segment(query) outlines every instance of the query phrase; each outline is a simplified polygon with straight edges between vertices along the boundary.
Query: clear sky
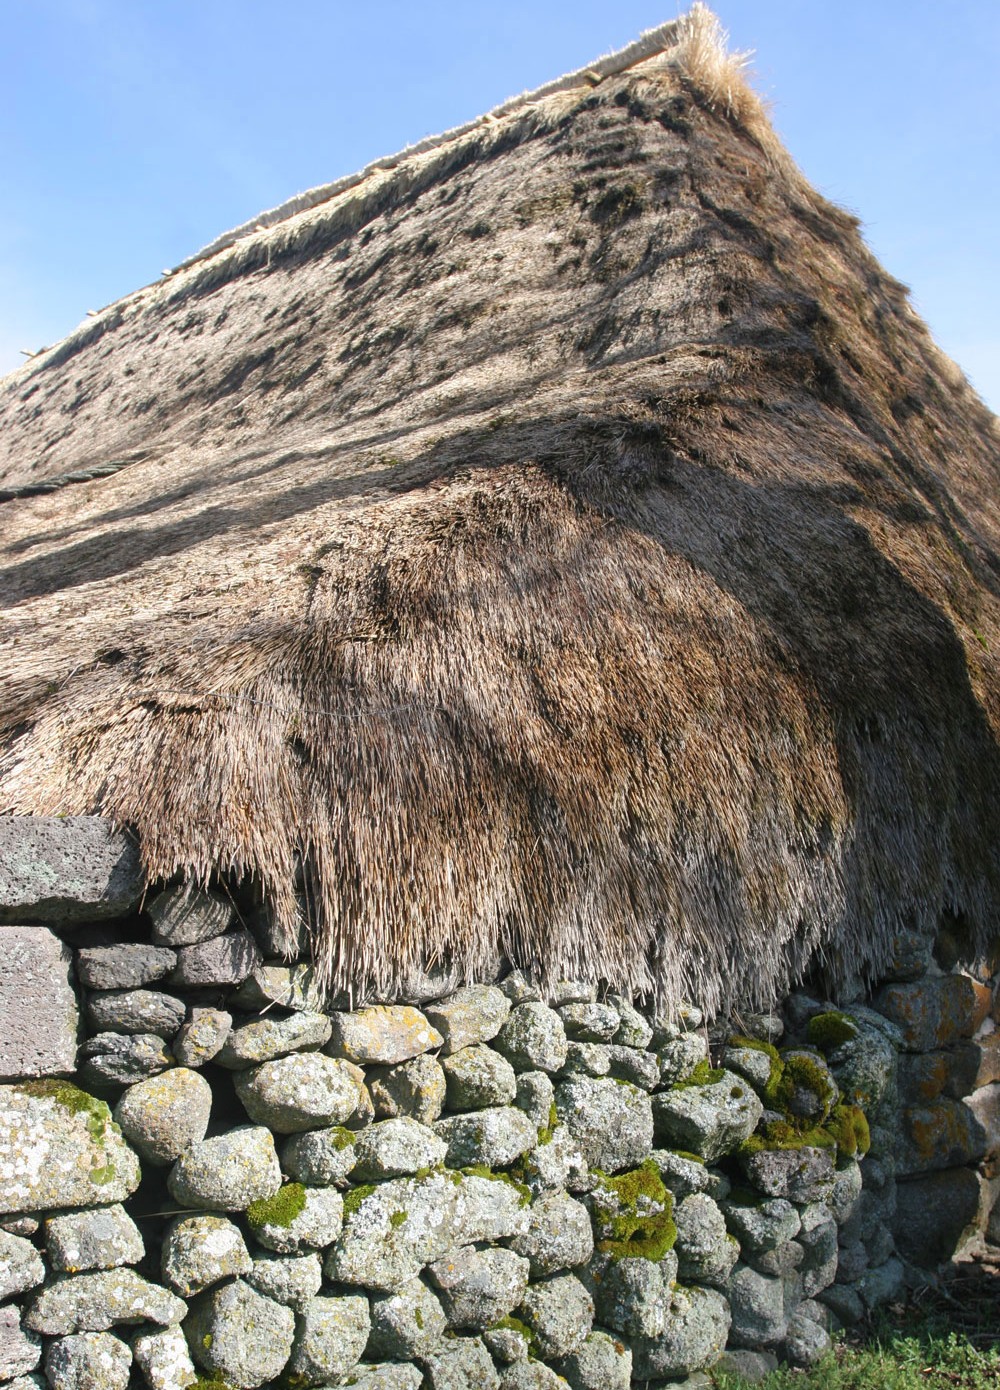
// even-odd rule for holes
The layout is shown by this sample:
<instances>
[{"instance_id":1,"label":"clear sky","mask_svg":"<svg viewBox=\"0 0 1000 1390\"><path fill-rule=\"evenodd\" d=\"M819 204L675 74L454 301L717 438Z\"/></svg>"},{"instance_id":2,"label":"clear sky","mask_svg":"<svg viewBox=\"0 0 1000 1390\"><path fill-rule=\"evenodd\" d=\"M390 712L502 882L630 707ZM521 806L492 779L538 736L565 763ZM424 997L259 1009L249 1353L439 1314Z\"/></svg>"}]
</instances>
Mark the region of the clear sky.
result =
<instances>
[{"instance_id":1,"label":"clear sky","mask_svg":"<svg viewBox=\"0 0 1000 1390\"><path fill-rule=\"evenodd\" d=\"M24 360L17 353L61 339L86 314L149 281L224 230L301 189L331 180L428 134L453 126L633 38L687 7L676 0L505 0L486 6L467 0L83 0L0 0L0 375ZM754 49L757 87L772 100L775 124L806 174L824 193L861 215L869 243L888 269L912 288L916 307L993 408L1000 411L1000 111L1000 0L717 0L714 6L739 49Z\"/></svg>"}]
</instances>

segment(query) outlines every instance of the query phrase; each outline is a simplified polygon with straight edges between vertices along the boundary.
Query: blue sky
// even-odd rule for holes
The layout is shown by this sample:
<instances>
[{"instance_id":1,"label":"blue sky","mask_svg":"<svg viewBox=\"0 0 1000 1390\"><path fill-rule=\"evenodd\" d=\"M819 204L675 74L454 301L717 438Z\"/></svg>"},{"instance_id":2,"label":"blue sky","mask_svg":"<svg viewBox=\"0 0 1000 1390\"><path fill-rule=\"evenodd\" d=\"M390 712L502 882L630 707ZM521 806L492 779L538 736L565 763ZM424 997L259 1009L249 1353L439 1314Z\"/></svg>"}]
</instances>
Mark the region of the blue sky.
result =
<instances>
[{"instance_id":1,"label":"blue sky","mask_svg":"<svg viewBox=\"0 0 1000 1390\"><path fill-rule=\"evenodd\" d=\"M223 0L3 0L0 77L0 374L21 362L18 350L53 343L72 329L86 313L151 280L222 231L306 187L325 182L422 137L473 117L511 95L595 58L685 8L675 0L508 0L486 7L465 1ZM861 215L869 243L889 270L911 286L918 310L993 408L1000 411L1000 119L995 91L1000 63L1000 0L717 0L714 6L738 47L754 49L757 87L772 100L775 124L806 174L824 193Z\"/></svg>"}]
</instances>

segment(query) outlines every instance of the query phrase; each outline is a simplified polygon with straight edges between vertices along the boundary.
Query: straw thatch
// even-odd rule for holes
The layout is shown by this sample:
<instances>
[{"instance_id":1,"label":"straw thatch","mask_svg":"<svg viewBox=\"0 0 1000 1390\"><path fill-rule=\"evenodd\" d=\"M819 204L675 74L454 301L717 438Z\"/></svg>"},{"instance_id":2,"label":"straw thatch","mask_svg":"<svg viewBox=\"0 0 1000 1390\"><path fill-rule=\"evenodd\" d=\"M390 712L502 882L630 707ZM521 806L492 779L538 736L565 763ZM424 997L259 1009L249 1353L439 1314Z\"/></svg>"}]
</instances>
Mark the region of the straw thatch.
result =
<instances>
[{"instance_id":1,"label":"straw thatch","mask_svg":"<svg viewBox=\"0 0 1000 1390\"><path fill-rule=\"evenodd\" d=\"M813 956L837 978L879 967L900 928L956 916L976 947L996 928L998 902L1000 473L995 422L864 247L854 220L814 193L783 152L701 8L622 58L265 218L105 312L0 385L3 621L1 806L19 813L102 812L137 827L151 873L253 873L291 933L301 854L319 962L333 983L382 988L416 964L448 958L474 976L503 955L533 969L721 1003L766 999Z\"/></svg>"}]
</instances>

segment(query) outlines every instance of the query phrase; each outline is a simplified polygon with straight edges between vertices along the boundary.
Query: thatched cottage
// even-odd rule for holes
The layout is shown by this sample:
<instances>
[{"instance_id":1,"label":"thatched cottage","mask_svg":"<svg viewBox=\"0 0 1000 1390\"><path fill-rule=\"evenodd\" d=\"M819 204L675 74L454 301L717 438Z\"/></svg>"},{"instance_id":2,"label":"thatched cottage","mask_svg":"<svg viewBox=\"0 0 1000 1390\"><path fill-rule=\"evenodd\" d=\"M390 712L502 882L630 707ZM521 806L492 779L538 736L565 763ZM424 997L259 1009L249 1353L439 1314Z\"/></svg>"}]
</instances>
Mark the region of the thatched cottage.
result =
<instances>
[{"instance_id":1,"label":"thatched cottage","mask_svg":"<svg viewBox=\"0 0 1000 1390\"><path fill-rule=\"evenodd\" d=\"M829 1329L893 1294L913 1263L933 1263L990 1229L1000 1135L996 954L1000 877L1000 455L996 422L863 244L856 221L816 193L789 159L703 6L617 54L239 227L0 381L0 916L9 1017L0 1155L0 1239L15 1243L7 1378L44 1366L55 1390L102 1366L108 1390L125 1383L134 1357L152 1390L181 1390L201 1370L247 1390L290 1372L300 1385L590 1387L674 1380L721 1355L812 1360ZM92 1166L60 1193L18 1176L24 1145L55 1155ZM519 1196L493 1219L453 1194L483 1171ZM764 1235L732 1196L738 1171L767 1208ZM639 1262L646 1292L610 1291L624 1260ZM206 1273L208 1227L230 1252ZM74 1295L74 1279L136 1282ZM493 1286L485 1313L468 1290Z\"/></svg>"}]
</instances>

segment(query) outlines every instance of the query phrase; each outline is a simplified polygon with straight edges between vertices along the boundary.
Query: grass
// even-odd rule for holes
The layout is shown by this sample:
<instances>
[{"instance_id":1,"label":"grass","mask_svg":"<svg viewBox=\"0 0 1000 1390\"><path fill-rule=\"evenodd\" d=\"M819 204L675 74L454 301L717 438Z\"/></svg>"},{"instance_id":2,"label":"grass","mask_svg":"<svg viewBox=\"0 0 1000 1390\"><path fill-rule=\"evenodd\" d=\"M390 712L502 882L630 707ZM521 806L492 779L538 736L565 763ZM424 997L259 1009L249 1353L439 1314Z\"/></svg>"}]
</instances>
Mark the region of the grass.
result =
<instances>
[{"instance_id":1,"label":"grass","mask_svg":"<svg viewBox=\"0 0 1000 1390\"><path fill-rule=\"evenodd\" d=\"M979 1278L959 1279L937 1292L925 1291L908 1304L894 1304L867 1327L836 1342L832 1350L807 1372L783 1367L756 1383L756 1390L997 1390L1000 1385L1000 1274L983 1273ZM750 1390L751 1381L718 1370L712 1374L717 1390Z\"/></svg>"}]
</instances>

